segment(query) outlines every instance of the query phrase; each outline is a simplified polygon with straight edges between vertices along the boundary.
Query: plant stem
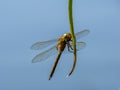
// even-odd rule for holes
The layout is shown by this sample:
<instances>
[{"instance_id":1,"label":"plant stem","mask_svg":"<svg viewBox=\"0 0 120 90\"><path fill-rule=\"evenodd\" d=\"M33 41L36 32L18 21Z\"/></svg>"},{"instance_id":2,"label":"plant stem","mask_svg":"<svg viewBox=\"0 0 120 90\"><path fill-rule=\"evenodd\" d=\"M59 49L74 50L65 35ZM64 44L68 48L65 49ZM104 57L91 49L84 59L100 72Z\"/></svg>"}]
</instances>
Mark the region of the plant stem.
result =
<instances>
[{"instance_id":1,"label":"plant stem","mask_svg":"<svg viewBox=\"0 0 120 90\"><path fill-rule=\"evenodd\" d=\"M74 31L74 27L73 18L72 8L73 0L69 0L68 3L68 11L69 21L70 27L70 31L72 35L72 43L74 51L74 62L71 70L69 74L67 75L70 76L71 75L75 68L76 64L77 57L76 48L76 39Z\"/></svg>"}]
</instances>

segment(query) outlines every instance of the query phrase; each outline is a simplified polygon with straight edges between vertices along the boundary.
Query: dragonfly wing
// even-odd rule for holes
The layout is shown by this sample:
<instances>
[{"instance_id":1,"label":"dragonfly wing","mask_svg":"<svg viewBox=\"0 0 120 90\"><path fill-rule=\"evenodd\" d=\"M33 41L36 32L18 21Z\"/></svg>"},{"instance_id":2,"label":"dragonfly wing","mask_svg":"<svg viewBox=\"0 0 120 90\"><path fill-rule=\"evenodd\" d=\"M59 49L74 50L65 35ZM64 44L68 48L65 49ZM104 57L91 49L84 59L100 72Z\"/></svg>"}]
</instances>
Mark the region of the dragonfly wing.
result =
<instances>
[{"instance_id":1,"label":"dragonfly wing","mask_svg":"<svg viewBox=\"0 0 120 90\"><path fill-rule=\"evenodd\" d=\"M77 52L78 51L82 49L86 46L86 43L84 42L77 42L76 45ZM63 52L65 53L69 53L68 48L67 46ZM72 47L73 49L72 43L71 41L70 44ZM70 49L72 52L74 51Z\"/></svg>"},{"instance_id":2,"label":"dragonfly wing","mask_svg":"<svg viewBox=\"0 0 120 90\"><path fill-rule=\"evenodd\" d=\"M90 30L84 29L86 30L83 30L79 32L76 33L75 36L76 34L76 39L78 39L87 35L88 35L89 31Z\"/></svg>"},{"instance_id":3,"label":"dragonfly wing","mask_svg":"<svg viewBox=\"0 0 120 90\"><path fill-rule=\"evenodd\" d=\"M57 42L58 40L59 39L55 39L47 41L39 42L34 43L31 47L32 50L37 50L45 48Z\"/></svg>"},{"instance_id":4,"label":"dragonfly wing","mask_svg":"<svg viewBox=\"0 0 120 90\"><path fill-rule=\"evenodd\" d=\"M82 49L86 46L86 43L84 42L77 42L76 47L77 45L77 51L78 51Z\"/></svg>"},{"instance_id":5,"label":"dragonfly wing","mask_svg":"<svg viewBox=\"0 0 120 90\"><path fill-rule=\"evenodd\" d=\"M37 55L32 59L32 63L35 63L46 60L47 59L51 56L57 53L56 46L54 46L49 49Z\"/></svg>"}]
</instances>

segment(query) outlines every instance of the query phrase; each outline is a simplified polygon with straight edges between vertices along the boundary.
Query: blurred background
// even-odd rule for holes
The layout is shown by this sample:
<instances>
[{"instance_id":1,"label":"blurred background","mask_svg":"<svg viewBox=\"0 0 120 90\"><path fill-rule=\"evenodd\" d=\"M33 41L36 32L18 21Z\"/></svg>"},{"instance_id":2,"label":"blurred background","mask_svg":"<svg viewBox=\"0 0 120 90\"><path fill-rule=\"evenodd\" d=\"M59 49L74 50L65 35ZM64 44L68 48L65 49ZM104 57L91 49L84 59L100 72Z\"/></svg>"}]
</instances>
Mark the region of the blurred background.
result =
<instances>
[{"instance_id":1,"label":"blurred background","mask_svg":"<svg viewBox=\"0 0 120 90\"><path fill-rule=\"evenodd\" d=\"M1 0L0 3L0 90L42 90L40 89L49 90L67 90L67 89L71 90L75 89L76 90L120 90L120 30L120 0L73 0L73 4L74 22L75 32L83 31L81 30L85 29L89 29L90 33L85 37L80 39L79 41L84 41L87 45L85 48L78 52L77 66L74 72L70 77L66 78L66 76L70 70L73 62L73 54L65 54L61 57L55 73L53 77L50 81L48 80L49 74L52 68L56 55L53 56L43 62L37 63L33 63L31 62L34 56L40 53L42 51L35 51L30 49L32 44L38 41L43 41L58 38L65 33L69 32L68 11L68 0Z\"/></svg>"}]
</instances>

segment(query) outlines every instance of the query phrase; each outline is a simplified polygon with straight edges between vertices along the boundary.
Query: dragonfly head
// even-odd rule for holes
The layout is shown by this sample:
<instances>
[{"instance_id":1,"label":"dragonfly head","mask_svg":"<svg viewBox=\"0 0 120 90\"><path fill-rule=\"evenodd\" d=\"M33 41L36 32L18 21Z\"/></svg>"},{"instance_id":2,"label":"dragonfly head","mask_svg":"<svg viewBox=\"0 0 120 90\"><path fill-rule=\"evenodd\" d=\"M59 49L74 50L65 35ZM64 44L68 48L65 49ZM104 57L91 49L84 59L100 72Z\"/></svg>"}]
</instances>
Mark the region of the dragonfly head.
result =
<instances>
[{"instance_id":1,"label":"dragonfly head","mask_svg":"<svg viewBox=\"0 0 120 90\"><path fill-rule=\"evenodd\" d=\"M72 35L69 33L63 35L65 41L67 42L71 41Z\"/></svg>"}]
</instances>

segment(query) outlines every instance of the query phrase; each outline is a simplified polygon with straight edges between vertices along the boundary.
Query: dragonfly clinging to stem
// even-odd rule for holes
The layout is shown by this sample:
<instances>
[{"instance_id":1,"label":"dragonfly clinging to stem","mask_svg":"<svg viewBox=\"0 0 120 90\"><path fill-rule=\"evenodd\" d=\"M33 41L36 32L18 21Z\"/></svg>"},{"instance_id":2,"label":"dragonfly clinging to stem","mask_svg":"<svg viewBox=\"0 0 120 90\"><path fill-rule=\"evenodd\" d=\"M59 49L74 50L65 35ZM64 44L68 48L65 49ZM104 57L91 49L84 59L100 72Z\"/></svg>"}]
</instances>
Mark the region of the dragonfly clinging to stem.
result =
<instances>
[{"instance_id":1,"label":"dragonfly clinging to stem","mask_svg":"<svg viewBox=\"0 0 120 90\"><path fill-rule=\"evenodd\" d=\"M73 47L71 41L72 43L72 35L69 33L67 33L63 35L59 38L47 41L39 42L37 42L31 46L31 49L35 50L39 50L49 46L55 43L57 43L57 45L55 45L49 49L43 52L42 52L34 57L32 60L33 63L35 63L46 60L47 59L51 56L57 53L58 51L58 54L55 61L49 77L49 81L51 79L53 75L59 60L62 53L66 51L65 49L67 45L68 52L73 52ZM81 31L75 34L76 36L76 38L77 40L82 37L88 34L89 32L89 30L85 30ZM77 51L82 48L86 46L86 43L84 42L78 42L76 43L77 47Z\"/></svg>"}]
</instances>

